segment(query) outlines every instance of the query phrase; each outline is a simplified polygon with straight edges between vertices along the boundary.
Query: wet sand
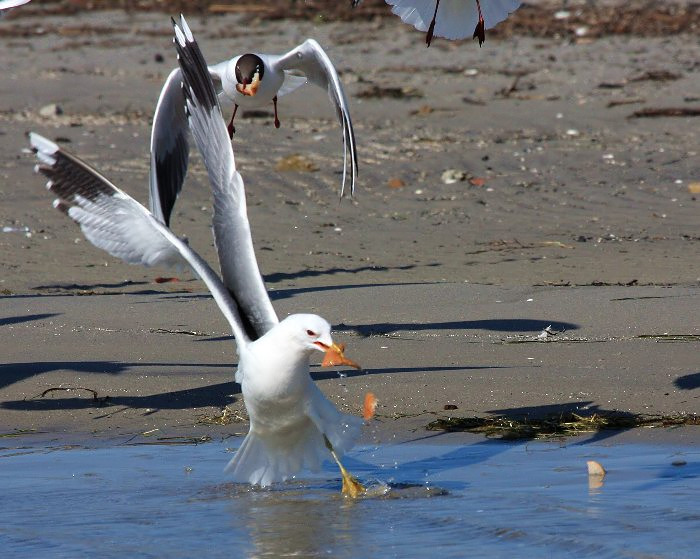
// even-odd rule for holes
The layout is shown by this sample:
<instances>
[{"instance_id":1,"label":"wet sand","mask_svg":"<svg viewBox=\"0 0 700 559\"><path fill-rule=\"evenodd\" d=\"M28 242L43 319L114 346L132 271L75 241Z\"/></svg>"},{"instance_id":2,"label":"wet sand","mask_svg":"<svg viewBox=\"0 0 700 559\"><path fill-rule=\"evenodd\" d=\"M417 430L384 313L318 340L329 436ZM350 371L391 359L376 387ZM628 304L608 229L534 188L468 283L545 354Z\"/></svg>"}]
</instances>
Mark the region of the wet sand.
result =
<instances>
[{"instance_id":1,"label":"wet sand","mask_svg":"<svg viewBox=\"0 0 700 559\"><path fill-rule=\"evenodd\" d=\"M250 216L260 264L280 315L309 310L327 316L366 372L342 378L327 372L317 373L322 388L344 409L357 412L366 390L377 393L382 437L423 437L422 427L437 416L569 411L675 415L698 412L697 315L700 275L697 195L692 184L700 180L697 117L634 118L636 110L698 106L698 35L533 38L516 35L477 46L440 41L425 50L421 35L389 18L366 23L259 22L254 39L271 52L282 51L312 35L327 48L346 85L360 152L360 181L356 198L338 203L342 138L323 92L308 89L280 100L281 130L274 131L271 111L240 118L233 147L248 190ZM149 123L161 84L175 63L168 19L161 14L100 13L14 19L11 24L48 30L40 35L2 34L0 101L0 285L3 309L0 321L4 347L0 380L0 423L4 431L31 429L66 436L126 437L147 432L168 436L226 435L245 431L242 421L223 426L203 424L226 406L243 420L243 407L232 380L236 353L225 324L200 282L183 273L126 266L90 246L71 223L52 209L41 178L32 175L33 157L22 152L29 129L40 132L79 154L142 202L147 201ZM173 219L174 229L213 263L208 185L197 155ZM243 16L226 14L189 20L207 59L213 63L245 49L250 38L236 32ZM309 159L313 171L279 171L283 159L297 153ZM549 324L558 334L543 342L536 337ZM155 277L174 275L181 281L156 284ZM445 184L445 171L464 179Z\"/></svg>"}]
</instances>

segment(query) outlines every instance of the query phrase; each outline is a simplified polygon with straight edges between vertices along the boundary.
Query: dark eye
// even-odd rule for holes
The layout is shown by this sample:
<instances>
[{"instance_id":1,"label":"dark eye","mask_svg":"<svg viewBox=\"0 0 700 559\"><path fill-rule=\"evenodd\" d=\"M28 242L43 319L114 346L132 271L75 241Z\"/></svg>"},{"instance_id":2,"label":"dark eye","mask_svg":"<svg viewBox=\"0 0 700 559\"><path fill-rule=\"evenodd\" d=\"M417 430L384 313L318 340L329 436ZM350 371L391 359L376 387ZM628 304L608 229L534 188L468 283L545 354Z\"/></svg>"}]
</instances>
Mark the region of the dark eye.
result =
<instances>
[{"instance_id":1,"label":"dark eye","mask_svg":"<svg viewBox=\"0 0 700 559\"><path fill-rule=\"evenodd\" d=\"M315 337L317 334L311 330L307 330L306 332L308 336L313 337Z\"/></svg>"}]
</instances>

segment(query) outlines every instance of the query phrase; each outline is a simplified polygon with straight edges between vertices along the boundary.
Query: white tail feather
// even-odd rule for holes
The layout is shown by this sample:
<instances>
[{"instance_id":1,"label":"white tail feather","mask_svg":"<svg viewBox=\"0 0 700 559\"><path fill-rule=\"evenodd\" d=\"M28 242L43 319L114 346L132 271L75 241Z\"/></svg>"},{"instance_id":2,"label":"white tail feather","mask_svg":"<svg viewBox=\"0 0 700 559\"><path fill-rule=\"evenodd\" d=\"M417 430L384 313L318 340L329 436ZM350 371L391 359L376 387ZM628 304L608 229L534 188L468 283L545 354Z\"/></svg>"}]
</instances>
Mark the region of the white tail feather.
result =
<instances>
[{"instance_id":1,"label":"white tail feather","mask_svg":"<svg viewBox=\"0 0 700 559\"><path fill-rule=\"evenodd\" d=\"M263 487L268 486L275 482L284 481L291 478L303 469L318 471L322 461L328 454L322 437L313 423L308 422L306 429L301 429L292 435L294 441L290 441L288 437L275 440L268 436L264 438L257 435L254 429L250 430L236 454L225 468L225 472L231 474L234 482L257 484Z\"/></svg>"},{"instance_id":2,"label":"white tail feather","mask_svg":"<svg viewBox=\"0 0 700 559\"><path fill-rule=\"evenodd\" d=\"M253 425L236 454L223 471L232 475L233 482L257 484L264 487L276 482L288 480L303 470L318 471L322 462L331 458L322 435L314 421L309 421L304 427L273 437L269 433L263 438L257 435ZM339 413L331 403L324 398L329 407L320 411L319 415L323 423L324 432L330 441L337 454L341 456L355 445L361 434L362 419L358 417Z\"/></svg>"}]
</instances>

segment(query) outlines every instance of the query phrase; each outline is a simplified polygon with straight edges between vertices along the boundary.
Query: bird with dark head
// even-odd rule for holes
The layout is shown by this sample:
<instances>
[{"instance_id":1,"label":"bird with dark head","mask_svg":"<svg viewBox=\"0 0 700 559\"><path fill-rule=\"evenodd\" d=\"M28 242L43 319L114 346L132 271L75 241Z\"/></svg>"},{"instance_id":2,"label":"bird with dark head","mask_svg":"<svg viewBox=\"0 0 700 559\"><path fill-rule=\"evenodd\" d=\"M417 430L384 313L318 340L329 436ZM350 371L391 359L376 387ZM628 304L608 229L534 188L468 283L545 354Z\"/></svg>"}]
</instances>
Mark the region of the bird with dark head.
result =
<instances>
[{"instance_id":1,"label":"bird with dark head","mask_svg":"<svg viewBox=\"0 0 700 559\"><path fill-rule=\"evenodd\" d=\"M344 155L340 198L344 193L349 178L350 194L354 194L358 168L356 144L346 96L337 71L323 48L314 39L308 39L285 54L271 54L246 52L206 68L214 84L216 95L224 105L233 109L228 125L229 139L235 133L234 122L239 106L246 110L255 110L273 104L275 129L280 127L277 106L278 99L307 84L312 84L327 92L341 128ZM160 94L154 116L151 139L150 206L155 217L168 227L174 205L183 185L188 168L190 145L181 70L177 68L171 71Z\"/></svg>"},{"instance_id":2,"label":"bird with dark head","mask_svg":"<svg viewBox=\"0 0 700 559\"><path fill-rule=\"evenodd\" d=\"M252 96L256 94L260 83L264 75L264 64L262 59L258 56L250 52L239 57L235 65L235 76L237 81L236 90L240 93L244 95Z\"/></svg>"}]
</instances>

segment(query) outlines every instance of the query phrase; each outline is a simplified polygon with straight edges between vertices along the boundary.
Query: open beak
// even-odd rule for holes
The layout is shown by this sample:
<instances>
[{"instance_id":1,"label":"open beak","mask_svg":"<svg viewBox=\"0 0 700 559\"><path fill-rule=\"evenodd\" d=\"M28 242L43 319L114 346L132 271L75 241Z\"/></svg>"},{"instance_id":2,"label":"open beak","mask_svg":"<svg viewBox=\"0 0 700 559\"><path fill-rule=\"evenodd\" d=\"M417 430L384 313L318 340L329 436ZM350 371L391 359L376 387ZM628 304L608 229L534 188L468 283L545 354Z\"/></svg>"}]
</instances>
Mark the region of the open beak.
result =
<instances>
[{"instance_id":1,"label":"open beak","mask_svg":"<svg viewBox=\"0 0 700 559\"><path fill-rule=\"evenodd\" d=\"M339 344L334 342L329 346L319 341L314 344L325 352L324 358L321 365L323 367L327 367L343 365L351 367L360 370L361 366L357 363L345 357L344 352L345 347L344 344Z\"/></svg>"},{"instance_id":2,"label":"open beak","mask_svg":"<svg viewBox=\"0 0 700 559\"><path fill-rule=\"evenodd\" d=\"M253 76L253 78L250 84L245 83L241 84L240 83L236 84L236 90L240 93L246 96L254 96L257 92L260 86L259 72L256 72Z\"/></svg>"}]
</instances>

